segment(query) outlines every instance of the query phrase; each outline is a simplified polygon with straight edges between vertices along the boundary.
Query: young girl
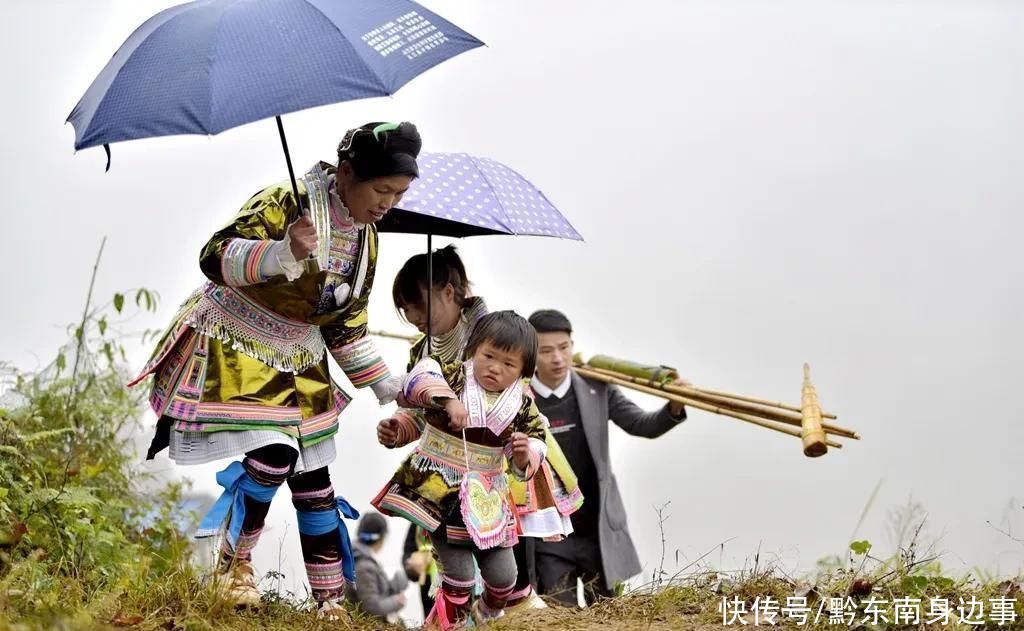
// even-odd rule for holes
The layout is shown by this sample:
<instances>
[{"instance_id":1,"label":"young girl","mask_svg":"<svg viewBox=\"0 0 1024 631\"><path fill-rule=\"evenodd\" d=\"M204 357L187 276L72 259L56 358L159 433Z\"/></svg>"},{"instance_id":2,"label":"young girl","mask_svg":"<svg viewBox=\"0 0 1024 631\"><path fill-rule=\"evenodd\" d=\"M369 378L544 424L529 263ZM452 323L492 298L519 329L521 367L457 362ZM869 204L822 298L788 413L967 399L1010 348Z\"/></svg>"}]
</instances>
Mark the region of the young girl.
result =
<instances>
[{"instance_id":1,"label":"young girl","mask_svg":"<svg viewBox=\"0 0 1024 631\"><path fill-rule=\"evenodd\" d=\"M378 425L378 440L387 447L398 447L419 438L418 446L372 502L382 513L402 516L431 533L431 539L441 566L441 587L428 620L446 630L463 621L470 613L469 599L475 580L474 559L479 566L485 590L471 611L478 624L500 616L516 582L516 564L511 548L518 541L516 508L509 489L504 459L509 458L511 474L523 481L537 473L545 454L543 421L531 398L525 394L521 379L534 373L536 357L536 333L525 319L508 310L481 317L466 343L465 361L441 365L432 357L419 362L405 379L403 394L408 403L424 409L402 409Z\"/></svg>"},{"instance_id":2,"label":"young girl","mask_svg":"<svg viewBox=\"0 0 1024 631\"><path fill-rule=\"evenodd\" d=\"M251 559L274 495L287 482L297 514L299 537L311 591L325 617L338 617L345 583L354 577L346 526L340 523L339 510L349 518L357 515L335 492L328 469L336 454L333 438L338 428L338 415L351 399L330 378L327 358L332 355L355 387L372 389L382 404L391 400L387 369L366 333L367 307L377 259L377 232L374 226L400 199L418 173L419 134L413 124L371 123L347 132L338 148L336 166L320 162L299 180L299 200L288 183L272 185L251 198L230 223L209 239L198 261L209 280L184 303L147 366L134 383L154 374L151 405L159 420L148 458L168 447L175 463L186 465L244 456L216 476L225 491L201 525L197 536L211 536L227 530L215 579L227 600L239 606L255 606L260 600Z\"/></svg>"},{"instance_id":3,"label":"young girl","mask_svg":"<svg viewBox=\"0 0 1024 631\"><path fill-rule=\"evenodd\" d=\"M450 245L431 252L433 282L430 325L431 337L430 351L442 365L459 361L464 353L469 334L478 320L489 312L482 297L471 295L470 283L463 263L454 246ZM406 372L411 371L417 362L427 357L427 316L428 260L426 254L418 254L408 258L393 281L392 294L395 308L404 319L424 334L411 346ZM434 596L440 587L439 574L429 533L412 523L407 540L405 562L416 552L420 558L429 559L423 572L432 579L421 583L421 602L425 618L434 605ZM517 566L524 566L516 555Z\"/></svg>"},{"instance_id":4,"label":"young girl","mask_svg":"<svg viewBox=\"0 0 1024 631\"><path fill-rule=\"evenodd\" d=\"M548 430L545 420L545 440L547 456L538 473L526 482L510 478L510 486L520 519L521 536L550 540L560 540L572 533L571 516L582 505L583 499L576 477L557 442ZM478 320L488 313L484 298L470 295L470 285L464 264L453 246L447 246L432 253L431 354L444 364L456 361L462 356L470 333ZM427 331L426 305L428 282L428 263L426 254L418 254L407 260L395 278L392 291L395 307L407 320L423 333ZM533 564L530 542L523 540L514 547L517 569L516 587L507 604L508 608L526 602L535 607L545 606L533 589L529 571ZM426 334L412 345L407 371L411 370L414 364L427 356Z\"/></svg>"}]
</instances>

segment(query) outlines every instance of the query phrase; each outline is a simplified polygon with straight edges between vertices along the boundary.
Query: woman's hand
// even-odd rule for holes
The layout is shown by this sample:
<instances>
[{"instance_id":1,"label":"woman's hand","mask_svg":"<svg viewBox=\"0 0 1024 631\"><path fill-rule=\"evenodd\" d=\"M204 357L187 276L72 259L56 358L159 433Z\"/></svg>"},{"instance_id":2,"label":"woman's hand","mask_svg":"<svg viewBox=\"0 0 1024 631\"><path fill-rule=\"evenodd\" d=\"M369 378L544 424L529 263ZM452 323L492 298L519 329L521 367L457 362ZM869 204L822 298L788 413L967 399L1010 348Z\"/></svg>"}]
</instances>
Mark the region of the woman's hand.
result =
<instances>
[{"instance_id":1,"label":"woman's hand","mask_svg":"<svg viewBox=\"0 0 1024 631\"><path fill-rule=\"evenodd\" d=\"M289 226L288 230L290 241L290 249L296 261L301 261L306 258L317 248L318 242L316 229L311 219L308 216L304 215Z\"/></svg>"},{"instance_id":2,"label":"woman's hand","mask_svg":"<svg viewBox=\"0 0 1024 631\"><path fill-rule=\"evenodd\" d=\"M445 411L448 415L449 419L449 427L454 431L459 431L463 430L469 426L469 414L467 409L459 399L448 399L444 406Z\"/></svg>"}]
</instances>

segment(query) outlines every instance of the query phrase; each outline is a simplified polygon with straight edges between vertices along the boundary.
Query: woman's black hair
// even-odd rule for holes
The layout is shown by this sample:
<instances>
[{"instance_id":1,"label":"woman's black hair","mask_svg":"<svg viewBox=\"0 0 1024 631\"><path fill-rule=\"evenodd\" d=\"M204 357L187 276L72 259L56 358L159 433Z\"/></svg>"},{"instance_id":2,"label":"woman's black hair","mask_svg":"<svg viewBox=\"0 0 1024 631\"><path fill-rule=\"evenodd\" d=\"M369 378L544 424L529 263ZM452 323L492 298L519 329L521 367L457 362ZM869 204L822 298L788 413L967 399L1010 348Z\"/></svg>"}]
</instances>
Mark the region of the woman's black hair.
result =
<instances>
[{"instance_id":1,"label":"woman's black hair","mask_svg":"<svg viewBox=\"0 0 1024 631\"><path fill-rule=\"evenodd\" d=\"M412 122L392 123L373 122L348 131L338 146L337 155L339 169L343 162L348 162L351 166L356 178L363 181L375 178L401 175L416 178L419 174L417 158L423 144L416 126Z\"/></svg>"},{"instance_id":2,"label":"woman's black hair","mask_svg":"<svg viewBox=\"0 0 1024 631\"><path fill-rule=\"evenodd\" d=\"M486 341L499 349L509 352L520 352L524 358L521 377L530 377L535 373L538 343L537 333L531 324L524 318L513 311L509 310L489 313L478 320L470 336L465 349L464 359L470 359L481 344Z\"/></svg>"},{"instance_id":3,"label":"woman's black hair","mask_svg":"<svg viewBox=\"0 0 1024 631\"><path fill-rule=\"evenodd\" d=\"M465 267L454 246L450 245L432 252L433 266L433 291L441 291L450 283L454 289L455 301L460 307L465 305L471 282L467 278ZM401 268L395 278L392 291L395 308L400 310L406 305L419 305L423 300L423 292L428 289L428 261L426 252L410 257Z\"/></svg>"}]
</instances>

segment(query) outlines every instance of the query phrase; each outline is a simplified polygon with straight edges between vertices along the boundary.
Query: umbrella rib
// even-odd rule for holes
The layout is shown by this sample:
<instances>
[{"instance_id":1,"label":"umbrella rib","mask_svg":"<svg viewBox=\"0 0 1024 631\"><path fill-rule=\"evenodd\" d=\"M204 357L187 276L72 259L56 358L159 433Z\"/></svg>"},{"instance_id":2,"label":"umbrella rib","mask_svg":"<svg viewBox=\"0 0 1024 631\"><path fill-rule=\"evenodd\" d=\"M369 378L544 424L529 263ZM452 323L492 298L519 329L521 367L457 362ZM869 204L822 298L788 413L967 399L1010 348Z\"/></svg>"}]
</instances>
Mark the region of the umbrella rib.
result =
<instances>
[{"instance_id":1,"label":"umbrella rib","mask_svg":"<svg viewBox=\"0 0 1024 631\"><path fill-rule=\"evenodd\" d=\"M324 18L339 34L342 40L350 45L355 52L356 50L355 46L350 41L347 36L334 21L317 6L313 3L305 0L307 5L317 12L321 14ZM370 75L379 82L378 87L390 97L394 94L377 74L367 61L360 55L356 51L356 55L360 61L370 71Z\"/></svg>"},{"instance_id":2,"label":"umbrella rib","mask_svg":"<svg viewBox=\"0 0 1024 631\"><path fill-rule=\"evenodd\" d=\"M215 98L214 91L216 83L214 79L216 51L219 40L222 25L224 21L224 16L228 9L224 9L226 10L220 14L209 51L207 56L208 68L207 78L209 82L210 90L207 124L209 129L216 129L213 124L214 118L214 108Z\"/></svg>"},{"instance_id":3,"label":"umbrella rib","mask_svg":"<svg viewBox=\"0 0 1024 631\"><path fill-rule=\"evenodd\" d=\"M559 215L568 228L579 238L570 240L578 240L585 243L585 241L582 236L576 228L572 224L569 219L559 212ZM544 192L538 188L537 193L553 208L557 209L557 208Z\"/></svg>"},{"instance_id":4,"label":"umbrella rib","mask_svg":"<svg viewBox=\"0 0 1024 631\"><path fill-rule=\"evenodd\" d=\"M507 213L503 203L498 196L497 189L495 188L486 174L480 167L475 157L468 154L462 153L474 166L493 193L496 200L503 213ZM508 225L508 218L507 215L503 218L506 224L501 226L510 232L508 233L514 235L519 235L514 228Z\"/></svg>"}]
</instances>

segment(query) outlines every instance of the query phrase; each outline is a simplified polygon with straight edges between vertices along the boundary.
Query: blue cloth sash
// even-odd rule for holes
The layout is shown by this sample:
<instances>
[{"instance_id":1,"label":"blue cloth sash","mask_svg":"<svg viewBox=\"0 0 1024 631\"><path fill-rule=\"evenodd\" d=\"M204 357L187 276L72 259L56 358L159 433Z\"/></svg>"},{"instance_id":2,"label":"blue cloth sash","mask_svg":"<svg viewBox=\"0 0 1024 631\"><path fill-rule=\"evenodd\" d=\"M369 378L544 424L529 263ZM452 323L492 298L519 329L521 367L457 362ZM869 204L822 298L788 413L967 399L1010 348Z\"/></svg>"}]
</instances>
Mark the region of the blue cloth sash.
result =
<instances>
[{"instance_id":1,"label":"blue cloth sash","mask_svg":"<svg viewBox=\"0 0 1024 631\"><path fill-rule=\"evenodd\" d=\"M225 490L201 521L195 537L200 538L217 535L230 516L230 521L227 527L227 541L233 549L236 544L240 534L245 515L245 506L244 497L247 496L260 503L270 503L280 486L267 486L259 484L247 473L241 462L235 461L223 470L217 473L216 480Z\"/></svg>"},{"instance_id":2,"label":"blue cloth sash","mask_svg":"<svg viewBox=\"0 0 1024 631\"><path fill-rule=\"evenodd\" d=\"M297 510L298 527L300 534L313 536L326 534L337 528L340 535L340 547L343 575L349 583L355 583L355 563L348 529L342 517L352 520L358 519L359 513L343 497L336 497L336 508L317 511L307 511Z\"/></svg>"}]
</instances>

